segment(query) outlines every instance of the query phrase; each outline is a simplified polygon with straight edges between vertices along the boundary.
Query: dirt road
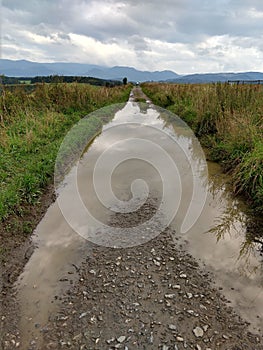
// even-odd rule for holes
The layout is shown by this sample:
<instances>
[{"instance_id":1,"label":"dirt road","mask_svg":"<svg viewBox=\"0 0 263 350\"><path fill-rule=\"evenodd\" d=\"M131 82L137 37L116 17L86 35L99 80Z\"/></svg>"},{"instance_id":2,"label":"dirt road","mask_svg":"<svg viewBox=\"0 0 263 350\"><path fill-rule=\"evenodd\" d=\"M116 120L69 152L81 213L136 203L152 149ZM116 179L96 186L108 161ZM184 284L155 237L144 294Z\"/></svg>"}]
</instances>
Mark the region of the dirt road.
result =
<instances>
[{"instance_id":1,"label":"dirt road","mask_svg":"<svg viewBox=\"0 0 263 350\"><path fill-rule=\"evenodd\" d=\"M60 347L76 349L198 349L250 350L263 349L262 339L248 332L245 322L236 316L218 290L214 289L211 277L193 258L184 251L183 243L177 242L175 233L169 229L148 243L135 248L123 249L114 249L94 247L93 253L81 267L79 281L67 294L62 297L62 307L45 329L44 339L46 344L42 349L56 349ZM154 204L149 203L142 210L132 215L122 214L116 215L111 222L125 227L148 217L148 211L153 211Z\"/></svg>"},{"instance_id":2,"label":"dirt road","mask_svg":"<svg viewBox=\"0 0 263 350\"><path fill-rule=\"evenodd\" d=\"M121 156L125 148L130 149L126 142L134 133L137 144L140 137L147 137L152 140L160 139L165 150L175 153L167 134L160 134L166 125L154 108L149 108L149 103L139 107L133 100L147 99L137 87L131 104L126 111L118 115L116 123L122 122L122 128L112 127L108 136L103 136L87 153L84 163L83 169L79 171L79 187L87 191L84 201L97 218L105 220L107 224L106 229L97 231L86 240L77 235L61 213L58 203L50 207L38 231L38 245L27 265L18 290L6 288L2 290L1 341L2 350L17 349L26 350L67 349L108 350L113 349L136 350L148 349L175 350L192 349L201 350L263 350L263 334L250 334L247 323L237 315L219 289L215 287L214 278L207 267L190 255L186 243L171 225L162 232L154 232L154 227L144 227L143 232L136 230L137 237L144 239L135 244L127 234L129 227L136 227L150 219L159 208L160 202L158 195L162 189L162 178L144 164L132 161L116 171L111 184L115 191L117 197L125 202L129 199L131 183L136 179L144 176L152 187L147 200L139 209L108 214L105 207L95 201L95 195L87 185L92 183L93 175L92 164L96 164L98 157L104 149L110 149L108 141L116 142L121 134L125 142L117 147L115 151ZM115 248L111 245L95 244L96 240L107 237L114 237L114 230L107 232L107 227L119 228L121 232L127 232L123 239L130 242L122 248ZM70 200L66 201L65 212L76 214L77 224L84 221L69 189L66 194ZM186 172L182 177L186 188L185 195L188 195L188 169L178 153L176 160ZM179 124L180 138L191 148L194 143L192 136L182 137L183 129ZM175 190L172 183L168 190L168 203L174 203ZM203 164L193 146L193 162L197 162L198 170ZM151 148L144 152L150 160L154 153ZM170 169L162 166L163 176L168 176ZM138 124L143 122L151 126L145 130ZM157 225L162 219L162 215L156 218ZM201 175L197 177L202 187ZM196 211L200 203L196 200ZM91 222L87 224L80 226L86 228ZM104 180L100 184L103 189ZM134 127L134 120L138 125Z\"/></svg>"}]
</instances>

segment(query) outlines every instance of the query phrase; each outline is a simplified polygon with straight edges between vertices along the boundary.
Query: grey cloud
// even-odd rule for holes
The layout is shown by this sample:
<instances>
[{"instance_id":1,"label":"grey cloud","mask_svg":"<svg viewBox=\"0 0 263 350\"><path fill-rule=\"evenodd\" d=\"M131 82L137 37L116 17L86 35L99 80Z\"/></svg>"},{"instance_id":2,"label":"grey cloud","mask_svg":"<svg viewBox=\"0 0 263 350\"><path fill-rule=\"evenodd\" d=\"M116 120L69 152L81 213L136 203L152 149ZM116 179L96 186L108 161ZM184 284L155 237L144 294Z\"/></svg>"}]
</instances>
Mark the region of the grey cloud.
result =
<instances>
[{"instance_id":1,"label":"grey cloud","mask_svg":"<svg viewBox=\"0 0 263 350\"><path fill-rule=\"evenodd\" d=\"M17 47L17 55L25 55L32 50L31 57L45 57L49 60L64 60L80 56L85 58L85 53L81 52L81 48L72 43L71 36L75 34L92 38L100 44L113 44L119 47L143 65L147 65L147 59L152 61L154 65L158 67L158 60L164 60L159 64L171 68L172 64L182 64L174 56L180 56L181 44L189 53L189 62L201 64L201 60L207 61L213 67L225 67L224 58L231 49L231 45L246 50L254 49L262 52L263 19L260 15L263 11L263 0L146 0L142 1L132 0L2 0L2 27L3 55L13 57ZM209 47L199 45L212 37L222 37L223 42L217 46L213 44ZM167 44L167 52L159 52L158 42ZM37 41L29 33L39 35L44 39ZM102 51L100 59L97 54L96 59L106 60ZM176 46L171 52L169 44ZM221 63L215 63L218 58Z\"/></svg>"},{"instance_id":2,"label":"grey cloud","mask_svg":"<svg viewBox=\"0 0 263 350\"><path fill-rule=\"evenodd\" d=\"M150 47L149 46L144 38L139 36L140 35L133 35L128 39L128 43L133 47L135 51L150 51Z\"/></svg>"},{"instance_id":3,"label":"grey cloud","mask_svg":"<svg viewBox=\"0 0 263 350\"><path fill-rule=\"evenodd\" d=\"M179 0L147 1L142 2L134 0L122 1L81 1L57 0L51 1L45 0L39 1L29 0L25 2L16 0L3 0L3 7L9 9L9 17L12 22L17 21L23 25L38 26L42 23L65 31L83 35L91 36L99 40L106 41L111 38L124 38L128 36L139 35L144 37L172 42L189 42L202 39L205 35L224 35L228 33L235 35L257 35L260 26L262 30L262 19L258 18L251 21L247 14L248 8L254 8L260 10L263 6L259 1L251 0L248 5L247 1L224 0L208 1ZM114 10L105 14L99 12L102 4ZM89 11L98 8L96 16L89 16Z\"/></svg>"}]
</instances>

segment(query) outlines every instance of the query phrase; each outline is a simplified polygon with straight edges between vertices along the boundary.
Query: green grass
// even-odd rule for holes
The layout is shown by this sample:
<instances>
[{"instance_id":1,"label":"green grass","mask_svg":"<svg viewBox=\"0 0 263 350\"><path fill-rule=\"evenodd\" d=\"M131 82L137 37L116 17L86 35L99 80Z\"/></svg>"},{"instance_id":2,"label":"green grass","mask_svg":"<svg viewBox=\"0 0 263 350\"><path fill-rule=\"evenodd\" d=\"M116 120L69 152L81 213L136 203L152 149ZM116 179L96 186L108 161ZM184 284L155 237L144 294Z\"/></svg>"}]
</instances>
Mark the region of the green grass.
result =
<instances>
[{"instance_id":1,"label":"green grass","mask_svg":"<svg viewBox=\"0 0 263 350\"><path fill-rule=\"evenodd\" d=\"M13 91L3 90L0 99L0 221L4 221L12 214L23 216L24 204L35 204L39 199L44 189L53 181L54 167L58 151L62 141L69 130L86 115L102 107L112 104L125 102L128 98L131 89L130 85L111 88L101 87L94 87L83 84L39 84L34 91L30 93L22 87L17 88ZM112 113L102 112L85 119L85 135L88 139L95 135L108 120L112 117Z\"/></svg>"},{"instance_id":2,"label":"green grass","mask_svg":"<svg viewBox=\"0 0 263 350\"><path fill-rule=\"evenodd\" d=\"M143 91L149 96L154 103L171 111L176 114L188 123L200 140L203 145L208 149L210 158L222 164L225 170L231 174L233 181L232 189L236 193L241 193L247 196L254 210L262 215L263 211L263 86L257 85L201 84L203 85L193 84L185 85L149 83L150 84L142 84Z\"/></svg>"}]
</instances>

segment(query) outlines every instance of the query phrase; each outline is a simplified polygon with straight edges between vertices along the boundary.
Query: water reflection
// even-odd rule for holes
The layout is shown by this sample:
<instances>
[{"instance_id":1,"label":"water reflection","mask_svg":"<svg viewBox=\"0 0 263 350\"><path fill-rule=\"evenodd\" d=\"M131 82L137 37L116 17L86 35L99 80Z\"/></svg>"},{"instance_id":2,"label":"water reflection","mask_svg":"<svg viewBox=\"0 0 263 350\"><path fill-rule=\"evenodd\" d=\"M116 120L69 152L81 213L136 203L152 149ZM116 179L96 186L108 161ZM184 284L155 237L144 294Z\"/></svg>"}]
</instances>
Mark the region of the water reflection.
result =
<instances>
[{"instance_id":1,"label":"water reflection","mask_svg":"<svg viewBox=\"0 0 263 350\"><path fill-rule=\"evenodd\" d=\"M224 175L224 183L222 183L222 178L215 180L214 176L209 178L208 184L210 193L223 204L227 203L227 205L222 213L215 220L214 225L206 232L214 234L218 242L226 238L226 235L233 236L233 235L238 236L241 238L239 254L238 259L246 259L248 264L250 255L258 255L258 253L263 253L263 239L262 234L263 222L262 218L257 217L253 215L246 205L241 199L235 198L230 194L227 183L228 177ZM261 265L259 260L259 267Z\"/></svg>"},{"instance_id":2,"label":"water reflection","mask_svg":"<svg viewBox=\"0 0 263 350\"><path fill-rule=\"evenodd\" d=\"M262 226L258 225L259 228L256 234L255 227L255 222L254 218L247 214L247 207L243 201L233 197L230 193L228 182L231 181L229 176L223 174L220 165L207 161L209 176L199 169L196 174L199 178L199 192L204 191L207 185L208 191L207 200L200 216L194 226L186 233L182 236L182 243L186 242L186 248L196 259L200 260L205 264L207 269L213 273L217 286L223 288L223 293L239 314L251 323L250 330L262 333L261 332L263 328L263 300L262 296L263 290L262 286L263 276L263 272L261 260L258 251L258 247L262 245L259 238ZM161 115L166 122L165 124L167 128L174 128L176 134L181 134L185 137L183 130L178 131L178 125L174 122L174 117L165 113ZM200 165L198 160L200 154L195 147L195 142L191 143L191 137L188 137L188 143L190 146L191 158L194 162L197 169ZM175 231L180 233L180 223L183 220L185 213L180 210L171 226ZM196 211L200 205L197 200L193 206ZM188 201L184 197L183 202Z\"/></svg>"}]
</instances>

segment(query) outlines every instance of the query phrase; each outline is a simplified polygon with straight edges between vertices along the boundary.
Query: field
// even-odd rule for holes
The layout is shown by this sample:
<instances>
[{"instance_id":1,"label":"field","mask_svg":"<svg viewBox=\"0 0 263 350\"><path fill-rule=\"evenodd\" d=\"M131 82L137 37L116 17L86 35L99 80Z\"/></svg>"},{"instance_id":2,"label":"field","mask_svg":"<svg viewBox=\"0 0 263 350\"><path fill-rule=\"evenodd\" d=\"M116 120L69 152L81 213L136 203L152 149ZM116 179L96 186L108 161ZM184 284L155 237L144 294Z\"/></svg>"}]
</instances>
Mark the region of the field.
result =
<instances>
[{"instance_id":1,"label":"field","mask_svg":"<svg viewBox=\"0 0 263 350\"><path fill-rule=\"evenodd\" d=\"M131 86L122 86L110 88L104 87L96 87L86 84L59 84L38 84L33 92L28 92L24 86L18 86L11 91L2 86L2 93L0 97L0 221L4 222L12 215L23 217L25 206L37 203L44 189L53 181L54 165L59 147L68 130L84 116L104 106L116 103L125 102L128 98ZM90 136L95 135L101 128L103 123L111 117L103 115L99 117L93 116L86 122Z\"/></svg>"},{"instance_id":2,"label":"field","mask_svg":"<svg viewBox=\"0 0 263 350\"><path fill-rule=\"evenodd\" d=\"M242 194L246 196L254 213L263 214L263 87L260 85L241 85L219 84L185 85L150 83L142 85L144 92L152 99L153 103L169 110L181 117L193 130L200 140L203 146L207 149L209 158L222 164L225 171L229 172L233 180L232 185L233 192L237 194Z\"/></svg>"}]
</instances>

